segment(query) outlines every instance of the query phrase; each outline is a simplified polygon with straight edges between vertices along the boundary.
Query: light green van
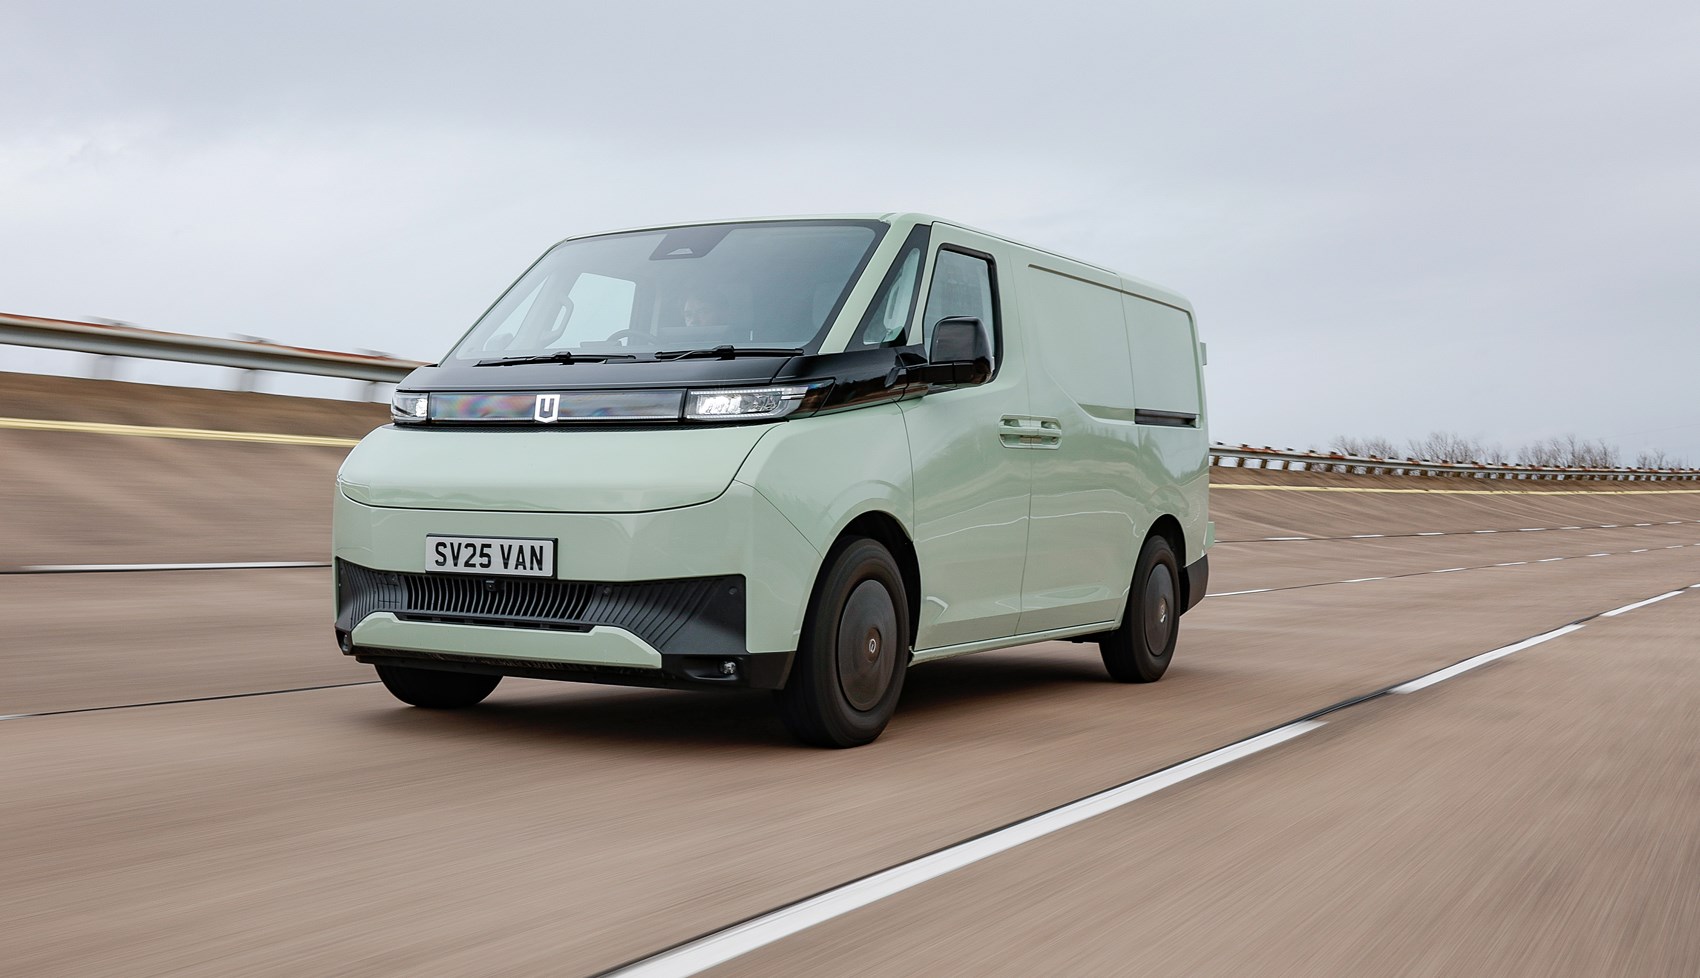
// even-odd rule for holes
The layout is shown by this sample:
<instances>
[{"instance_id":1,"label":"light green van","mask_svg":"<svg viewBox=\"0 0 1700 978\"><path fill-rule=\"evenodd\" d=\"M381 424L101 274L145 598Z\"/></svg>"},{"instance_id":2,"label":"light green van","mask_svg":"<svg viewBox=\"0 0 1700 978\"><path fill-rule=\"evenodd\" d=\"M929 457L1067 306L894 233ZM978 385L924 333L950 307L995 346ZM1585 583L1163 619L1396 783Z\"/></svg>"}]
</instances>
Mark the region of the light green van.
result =
<instances>
[{"instance_id":1,"label":"light green van","mask_svg":"<svg viewBox=\"0 0 1700 978\"><path fill-rule=\"evenodd\" d=\"M928 216L891 214L728 222L651 228L568 239L551 249L502 296L439 365L420 368L398 387L390 424L369 434L342 465L333 515L338 642L343 652L371 665L395 696L418 707L457 708L480 702L504 676L681 688L771 688L788 728L807 743L848 747L874 740L890 720L910 665L1056 638L1097 642L1111 676L1130 683L1158 680L1174 655L1180 615L1204 596L1213 530L1207 519L1208 454L1201 351L1188 302L1152 284Z\"/></svg>"}]
</instances>

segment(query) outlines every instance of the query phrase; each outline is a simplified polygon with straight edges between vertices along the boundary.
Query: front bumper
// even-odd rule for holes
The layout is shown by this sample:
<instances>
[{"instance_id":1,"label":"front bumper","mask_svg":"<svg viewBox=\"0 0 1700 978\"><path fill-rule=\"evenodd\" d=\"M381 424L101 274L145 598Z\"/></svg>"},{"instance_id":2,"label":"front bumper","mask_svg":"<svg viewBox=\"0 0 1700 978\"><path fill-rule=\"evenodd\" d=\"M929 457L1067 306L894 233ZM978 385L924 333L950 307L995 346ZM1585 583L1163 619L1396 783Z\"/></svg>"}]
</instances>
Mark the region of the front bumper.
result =
<instances>
[{"instance_id":1,"label":"front bumper","mask_svg":"<svg viewBox=\"0 0 1700 978\"><path fill-rule=\"evenodd\" d=\"M336 561L339 630L353 632L364 626L375 644L409 648L417 640L422 648L446 652L463 651L471 639L450 637L460 633L430 627L440 624L523 630L540 658L555 658L569 635L607 633L631 640L621 649L615 639L593 643L604 650L596 661L645 666L659 653L728 654L746 652L744 579L742 575L642 582L595 582L453 574L423 574L375 570L340 559Z\"/></svg>"},{"instance_id":2,"label":"front bumper","mask_svg":"<svg viewBox=\"0 0 1700 978\"><path fill-rule=\"evenodd\" d=\"M380 613L356 628L352 634L338 628L338 638L347 653L361 663L531 678L675 689L718 687L780 689L785 685L794 653L734 653L709 656L655 653L640 641L616 630L593 630L588 640L570 639L551 649L534 647L527 639L537 636L528 630L433 624L429 633L397 631L393 617ZM489 652L490 648L537 653L528 657L511 657ZM469 650L445 651L418 646L454 646L467 641ZM405 643L409 648L387 648L382 642Z\"/></svg>"},{"instance_id":3,"label":"front bumper","mask_svg":"<svg viewBox=\"0 0 1700 978\"><path fill-rule=\"evenodd\" d=\"M337 570L337 638L342 650L362 661L509 675L665 687L735 686L778 689L785 681L820 555L756 490L735 481L722 496L708 503L662 511L635 513L529 513L373 507L338 494L333 511L333 547ZM424 573L424 540L426 533L551 538L558 540L557 579L506 578Z\"/></svg>"}]
</instances>

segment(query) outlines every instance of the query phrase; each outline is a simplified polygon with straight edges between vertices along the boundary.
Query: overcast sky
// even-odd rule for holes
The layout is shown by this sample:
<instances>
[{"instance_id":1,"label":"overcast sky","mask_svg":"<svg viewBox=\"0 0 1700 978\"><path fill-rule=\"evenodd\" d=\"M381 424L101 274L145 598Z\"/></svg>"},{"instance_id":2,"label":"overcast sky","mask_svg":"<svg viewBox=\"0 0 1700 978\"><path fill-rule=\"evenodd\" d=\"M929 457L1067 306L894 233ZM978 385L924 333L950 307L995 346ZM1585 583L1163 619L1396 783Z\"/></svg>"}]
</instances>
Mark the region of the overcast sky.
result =
<instances>
[{"instance_id":1,"label":"overcast sky","mask_svg":"<svg viewBox=\"0 0 1700 978\"><path fill-rule=\"evenodd\" d=\"M157 328L436 358L539 252L566 235L653 222L765 214L922 209L1166 284L1194 301L1207 342L1213 435L1225 441L1305 447L1342 433L1406 439L1444 428L1507 446L1566 432L1700 461L1700 4L1685 2L1170 3L540 3L50 3L7 0L0 16L0 311L69 318L111 317Z\"/></svg>"}]
</instances>

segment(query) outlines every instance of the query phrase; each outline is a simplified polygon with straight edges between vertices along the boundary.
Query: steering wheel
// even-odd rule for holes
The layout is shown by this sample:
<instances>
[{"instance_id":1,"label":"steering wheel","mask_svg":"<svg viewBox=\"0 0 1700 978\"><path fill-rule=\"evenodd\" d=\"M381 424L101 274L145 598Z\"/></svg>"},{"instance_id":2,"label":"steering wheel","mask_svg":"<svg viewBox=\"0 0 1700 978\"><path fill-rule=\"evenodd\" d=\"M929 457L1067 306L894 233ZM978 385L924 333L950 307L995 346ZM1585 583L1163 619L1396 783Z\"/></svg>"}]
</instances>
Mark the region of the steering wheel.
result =
<instances>
[{"instance_id":1,"label":"steering wheel","mask_svg":"<svg viewBox=\"0 0 1700 978\"><path fill-rule=\"evenodd\" d=\"M650 346L658 345L655 337L648 333L634 329L627 328L619 330L605 338L604 342L613 342L625 339L639 339L647 341L641 344L627 343L627 346L641 345Z\"/></svg>"}]
</instances>

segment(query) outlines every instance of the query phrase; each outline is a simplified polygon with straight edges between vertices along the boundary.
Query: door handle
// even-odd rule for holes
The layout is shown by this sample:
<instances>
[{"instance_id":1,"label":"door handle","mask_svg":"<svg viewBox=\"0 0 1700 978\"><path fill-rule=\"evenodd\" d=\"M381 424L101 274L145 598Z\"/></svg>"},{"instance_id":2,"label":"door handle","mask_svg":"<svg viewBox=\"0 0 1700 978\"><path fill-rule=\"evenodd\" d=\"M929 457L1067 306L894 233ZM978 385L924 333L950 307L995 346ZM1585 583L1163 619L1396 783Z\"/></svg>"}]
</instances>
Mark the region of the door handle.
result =
<instances>
[{"instance_id":1,"label":"door handle","mask_svg":"<svg viewBox=\"0 0 1700 978\"><path fill-rule=\"evenodd\" d=\"M1025 416L1005 416L1000 419L999 436L1004 447L1019 449L1056 449L1060 447L1062 429L1058 419L1047 417Z\"/></svg>"}]
</instances>

